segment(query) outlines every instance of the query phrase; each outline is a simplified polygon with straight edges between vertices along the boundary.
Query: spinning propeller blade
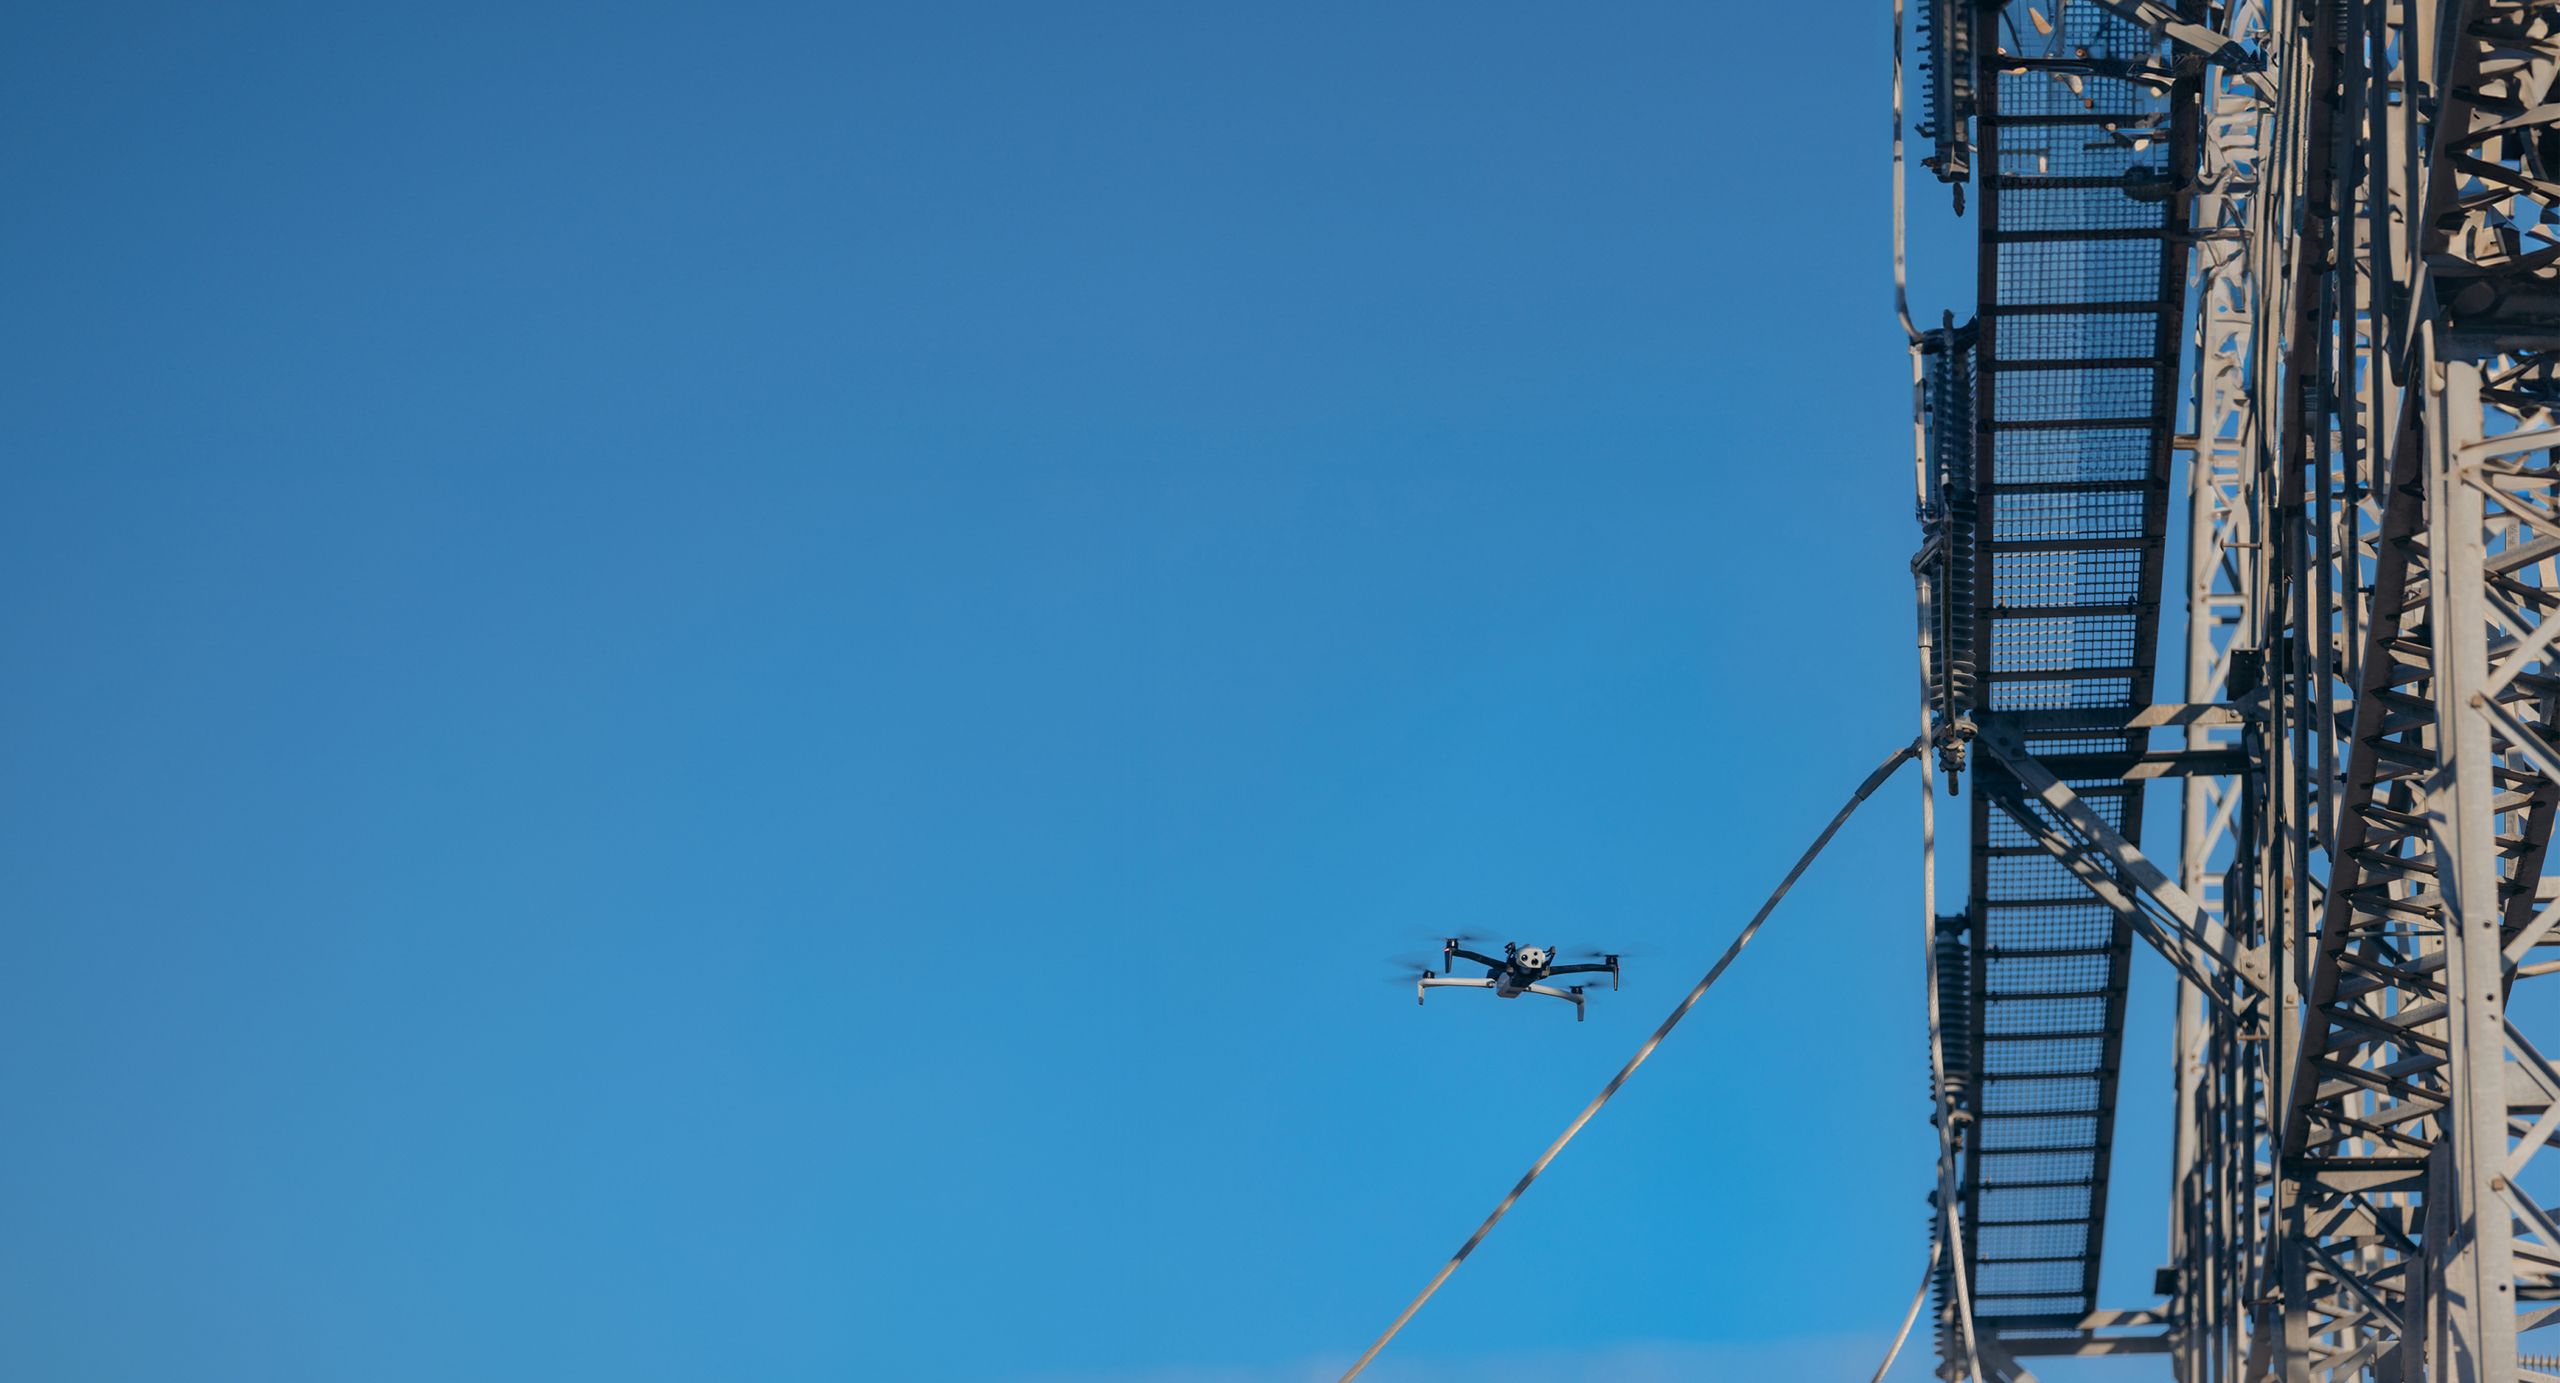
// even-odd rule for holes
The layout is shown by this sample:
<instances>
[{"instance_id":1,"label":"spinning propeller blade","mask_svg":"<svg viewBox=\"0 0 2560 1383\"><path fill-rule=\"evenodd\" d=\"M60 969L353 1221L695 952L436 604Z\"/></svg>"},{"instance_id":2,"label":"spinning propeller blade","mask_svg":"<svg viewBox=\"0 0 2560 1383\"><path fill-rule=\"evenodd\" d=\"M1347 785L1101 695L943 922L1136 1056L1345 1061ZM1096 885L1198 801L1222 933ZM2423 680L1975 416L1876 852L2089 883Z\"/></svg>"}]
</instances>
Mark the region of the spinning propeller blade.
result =
<instances>
[{"instance_id":1,"label":"spinning propeller blade","mask_svg":"<svg viewBox=\"0 0 2560 1383\"><path fill-rule=\"evenodd\" d=\"M1621 960L1645 957L1653 954L1652 949L1644 946L1628 946L1606 947L1590 945L1572 947L1562 953L1563 957L1574 962L1602 961L1614 956Z\"/></svg>"},{"instance_id":2,"label":"spinning propeller blade","mask_svg":"<svg viewBox=\"0 0 2560 1383\"><path fill-rule=\"evenodd\" d=\"M1401 954L1387 958L1387 963L1392 969L1392 973L1381 977L1385 982L1407 986L1421 979L1438 977L1436 970L1440 957L1435 953L1429 955Z\"/></svg>"}]
</instances>

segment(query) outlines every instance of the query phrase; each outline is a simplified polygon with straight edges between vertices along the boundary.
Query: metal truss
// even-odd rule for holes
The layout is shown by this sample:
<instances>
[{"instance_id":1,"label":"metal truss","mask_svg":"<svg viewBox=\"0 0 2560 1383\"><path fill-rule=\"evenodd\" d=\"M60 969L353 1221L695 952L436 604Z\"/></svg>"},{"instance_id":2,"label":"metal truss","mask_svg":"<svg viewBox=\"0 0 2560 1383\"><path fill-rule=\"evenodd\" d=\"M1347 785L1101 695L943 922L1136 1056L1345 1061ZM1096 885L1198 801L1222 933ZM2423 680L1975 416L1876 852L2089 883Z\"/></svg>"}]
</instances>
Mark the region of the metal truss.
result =
<instances>
[{"instance_id":1,"label":"metal truss","mask_svg":"<svg viewBox=\"0 0 2560 1383\"><path fill-rule=\"evenodd\" d=\"M2019 1376L2018 1357L2058 1352L2134 1353L2167 1347L2158 1313L2102 1313L2097 1306L2127 982L2136 939L2182 956L2202 974L2238 957L2224 933L2139 853L2144 782L2193 766L2151 754L2148 722L2165 551L2186 260L2187 167L2196 156L2200 82L2170 38L2092 3L2057 9L1966 1L1928 10L1937 174L1972 178L1982 224L1976 321L1924 341L1926 419L1938 486L1923 507L1933 535L1917 569L1937 610L1931 689L1941 763L1954 770L1978 731L1992 750L1974 775L1969 906L1944 927L1961 1001L1955 1184L1965 1230L1955 1256L1970 1283L1980 1359L1962 1359L1943 1293L1939 1333L1948 1371ZM1970 408L1952 400L1957 381L1972 383Z\"/></svg>"},{"instance_id":2,"label":"metal truss","mask_svg":"<svg viewBox=\"0 0 2560 1383\"><path fill-rule=\"evenodd\" d=\"M2257 238L2251 234L2267 121L2265 78L2244 81L2240 63L2215 63L2203 73L2203 118L2191 222L2197 234L2187 347L2194 374L2187 434L2180 439L2187 493L2185 700L2196 707L2232 703L2235 674L2245 690L2262 675L2259 531L2265 492L2261 429L2251 384L2258 345ZM2267 1122L2260 1054L2266 1012L2249 1015L2206 1002L2206 988L2181 976L2172 1035L2173 1156L2167 1267L2155 1285L2167 1289L2174 1370L2181 1383L2227 1378L2246 1351L2247 1302L2261 1278L2263 1254L2256 1167ZM2182 784L2179 884L2203 911L2263 952L2268 941L2246 886L2226 891L2223 880L2255 819L2246 772L2197 773ZM2214 14L2217 51L2244 50L2266 25L2263 7L2251 0ZM2244 721L2234 713L2213 724L2198 716L2183 730L2184 745L2194 753L2245 746Z\"/></svg>"},{"instance_id":3,"label":"metal truss","mask_svg":"<svg viewBox=\"0 0 2560 1383\"><path fill-rule=\"evenodd\" d=\"M2018 1379L2033 1355L2166 1353L2181 1381L2560 1379L2560 1157L2560 1067L2542 1053L2560 1005L2560 930L2543 866L2560 789L2560 164L2560 0L1999 0L1931 7L1939 176L1977 182L1982 218L1982 318L1938 338L1979 380L1973 408L1931 404L1940 492L1927 571L1944 657L1932 685L1940 748L1958 755L1978 732L1972 901L1941 943L1966 957L1967 1241L1983 1326L1981 1358L1945 1364ZM2095 1299L2117 1051L2102 1045L2083 1069L2028 1072L2020 1089L2093 1089L2095 1104L2001 1106L2002 1042L2063 1046L2084 1037L2070 1003L2003 1006L1996 960L2034 956L1997 932L2002 908L2082 909L2113 922L2085 997L2120 1027L2127 939L2156 949L2180 978L2172 1072L2176 1104L2169 1247L2160 1311L2101 1311ZM2149 704L2157 583L2137 568L2128 602L2100 612L2089 577L2114 549L2158 562L2157 524L2128 533L2102 504L2034 497L2119 491L2154 516L2171 454L2184 464L2185 675L2178 704ZM2151 235L2135 201L2172 215L2158 263L2189 274L2153 366L2190 371L2183 418L2165 417L2134 350L2107 359L2076 345L2034 363L2020 341L2086 340L2109 311L2138 316L2170 292L2105 294L2131 261L2099 245ZM1994 1165L2001 1138L2095 1135L2060 1218L2014 1219L1984 1196L2011 1187ZM2038 1299L2003 1295L2003 1222L2078 1240ZM2139 783L2179 776L2183 827L2173 864L2143 856ZM2071 553L2071 576L2030 600L2004 553ZM2142 646L2093 660L2098 620L2121 611ZM2139 429L2153 462L2119 480L2095 469ZM2131 676L2123 694L2044 689L2107 679ZM2058 195L2110 180L2121 199ZM1947 554L1977 554L1970 583Z\"/></svg>"}]
</instances>

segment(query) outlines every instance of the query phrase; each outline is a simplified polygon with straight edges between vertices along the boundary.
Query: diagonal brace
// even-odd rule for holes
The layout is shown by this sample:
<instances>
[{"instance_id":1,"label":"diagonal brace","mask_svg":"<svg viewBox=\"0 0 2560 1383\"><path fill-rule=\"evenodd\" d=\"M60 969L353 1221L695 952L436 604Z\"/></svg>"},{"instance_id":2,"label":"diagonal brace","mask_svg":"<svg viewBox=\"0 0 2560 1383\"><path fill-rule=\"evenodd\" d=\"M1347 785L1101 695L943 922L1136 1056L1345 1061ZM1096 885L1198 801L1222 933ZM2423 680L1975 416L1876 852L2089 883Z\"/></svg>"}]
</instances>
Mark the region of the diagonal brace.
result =
<instances>
[{"instance_id":1,"label":"diagonal brace","mask_svg":"<svg viewBox=\"0 0 2560 1383\"><path fill-rule=\"evenodd\" d=\"M2222 987L2215 983L2212 962L2200 946L2161 921L2141 901L2118 886L2115 876L2092 849L2047 821L2041 813L2013 794L2000 793L1994 798L2030 839L2065 867L2098 901L2127 920L2139 936L2203 993L2222 999Z\"/></svg>"},{"instance_id":2,"label":"diagonal brace","mask_svg":"<svg viewBox=\"0 0 2560 1383\"><path fill-rule=\"evenodd\" d=\"M2261 100L2273 104L2277 94L2273 82L2265 75L2265 62L2245 49L2235 38L2181 17L2175 8L2158 0L2094 0L2102 8L2145 29L2158 38L2216 64L2244 80Z\"/></svg>"},{"instance_id":3,"label":"diagonal brace","mask_svg":"<svg viewBox=\"0 0 2560 1383\"><path fill-rule=\"evenodd\" d=\"M2221 966L2262 995L2272 994L2272 986L2263 953L2244 945L2111 825L2002 728L1990 728L1981 735L1981 742L2028 794L2053 810L2167 912L2181 933ZM2181 964L2186 958L2170 953L2172 964ZM2146 936L2157 946L2163 941L2160 936Z\"/></svg>"}]
</instances>

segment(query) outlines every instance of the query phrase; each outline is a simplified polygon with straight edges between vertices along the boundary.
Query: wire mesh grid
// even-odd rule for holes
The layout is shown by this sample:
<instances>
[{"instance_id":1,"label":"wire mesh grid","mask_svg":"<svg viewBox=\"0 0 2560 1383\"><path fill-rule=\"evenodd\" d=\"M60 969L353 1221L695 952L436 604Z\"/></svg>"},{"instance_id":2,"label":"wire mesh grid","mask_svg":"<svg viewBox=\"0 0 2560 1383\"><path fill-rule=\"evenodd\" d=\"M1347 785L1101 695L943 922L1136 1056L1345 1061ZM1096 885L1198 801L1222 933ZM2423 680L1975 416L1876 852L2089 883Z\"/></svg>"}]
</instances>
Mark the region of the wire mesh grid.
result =
<instances>
[{"instance_id":1,"label":"wire mesh grid","mask_svg":"<svg viewBox=\"0 0 2560 1383\"><path fill-rule=\"evenodd\" d=\"M1999 160L1998 175L2006 186L2009 179L2069 180L2091 183L2102 181L2116 183L2119 200L2138 206L2151 206L2155 193L2173 183L2165 165L2165 147L2142 132L2091 122L2037 126L2001 125L1997 133ZM2032 229L2029 225L2011 225L2004 216L1994 221L1994 230ZM2131 224L2152 227L2166 223L2156 206L2150 220Z\"/></svg>"},{"instance_id":2,"label":"wire mesh grid","mask_svg":"<svg viewBox=\"0 0 2560 1383\"><path fill-rule=\"evenodd\" d=\"M2006 1222L2054 1219L2085 1211L2088 1203L2088 1191L2081 1186L2046 1187L1986 1188L1982 1191L1978 1223L1985 1226Z\"/></svg>"},{"instance_id":3,"label":"wire mesh grid","mask_svg":"<svg viewBox=\"0 0 2560 1383\"><path fill-rule=\"evenodd\" d=\"M2099 1082L2092 1077L2036 1077L1988 1082L1983 1092L1982 1111L1987 1117L2015 1113L2040 1113L2096 1112L2102 1102Z\"/></svg>"},{"instance_id":4,"label":"wire mesh grid","mask_svg":"<svg viewBox=\"0 0 2560 1383\"><path fill-rule=\"evenodd\" d=\"M2026 64L1997 73L1998 114L2005 119L2090 115L2124 117L2159 113L2166 109L2166 95L2144 83L2062 66ZM2151 44L2138 28L2132 30L2137 50L2147 53ZM2092 51L2103 57L2110 40L2093 38Z\"/></svg>"},{"instance_id":5,"label":"wire mesh grid","mask_svg":"<svg viewBox=\"0 0 2560 1383\"><path fill-rule=\"evenodd\" d=\"M1986 1153L1980 1158L1985 1180L2007 1182L2052 1182L2084 1180L2094 1171L2095 1156L2094 1149L2063 1151L2033 1151Z\"/></svg>"},{"instance_id":6,"label":"wire mesh grid","mask_svg":"<svg viewBox=\"0 0 2560 1383\"><path fill-rule=\"evenodd\" d=\"M1988 480L1995 485L2077 481L2137 481L2147 479L2151 468L2153 428L2128 425L2114 428L2082 428L1996 432L1992 438Z\"/></svg>"},{"instance_id":7,"label":"wire mesh grid","mask_svg":"<svg viewBox=\"0 0 2560 1383\"><path fill-rule=\"evenodd\" d=\"M2025 902L2003 913L2000 930L2008 934L2005 949L2013 959L2044 959L2057 952L2078 952L2100 959L2115 940L2113 909L2085 890L2063 902ZM2028 970L1994 972L1986 981L1986 996L1997 1002L2008 998L2029 999L2057 992L2084 994L2105 987L2098 983L2081 983L2061 992L2042 982L2052 976ZM2043 866L2052 872L2051 884L2061 885L2071 878L2058 863L2048 860ZM2017 976L2014 982L2001 977L2010 972ZM2115 981L2111 971L2105 977L2107 984Z\"/></svg>"},{"instance_id":8,"label":"wire mesh grid","mask_svg":"<svg viewBox=\"0 0 2560 1383\"><path fill-rule=\"evenodd\" d=\"M2043 1111L2009 1117L1986 1117L1980 1120L1977 1146L1986 1152L2075 1151L2094 1148L2097 1120L2093 1114L2063 1114Z\"/></svg>"},{"instance_id":9,"label":"wire mesh grid","mask_svg":"<svg viewBox=\"0 0 2560 1383\"><path fill-rule=\"evenodd\" d=\"M1995 268L2002 303L2032 305L2155 301L2160 295L2162 272L2160 247L2157 241L2111 239L2008 242L1995 247Z\"/></svg>"},{"instance_id":10,"label":"wire mesh grid","mask_svg":"<svg viewBox=\"0 0 2560 1383\"><path fill-rule=\"evenodd\" d=\"M2010 1292L1990 1293L1977 1291L1974 1296L1977 1316L1985 1318L2077 1314L2087 1310L2085 1297L2078 1295L2051 1295ZM2003 1332L2013 1335L2021 1332Z\"/></svg>"},{"instance_id":11,"label":"wire mesh grid","mask_svg":"<svg viewBox=\"0 0 2560 1383\"><path fill-rule=\"evenodd\" d=\"M2030 677L2012 677L1991 685L1988 701L1992 710L2004 711L2092 709L2124 706L2128 702L2132 684L2131 677L2034 680Z\"/></svg>"},{"instance_id":12,"label":"wire mesh grid","mask_svg":"<svg viewBox=\"0 0 2560 1383\"><path fill-rule=\"evenodd\" d=\"M2058 44L2066 50L2086 55L2121 61L2140 61L2154 58L2156 41L2140 25L2096 5L2056 5L2052 9L2056 23Z\"/></svg>"},{"instance_id":13,"label":"wire mesh grid","mask_svg":"<svg viewBox=\"0 0 2560 1383\"><path fill-rule=\"evenodd\" d=\"M2088 1237L2086 1225L2038 1226L1994 1225L1981 1226L1977 1239L1979 1251L1987 1258L2043 1257L2059 1253L2076 1255L2084 1250Z\"/></svg>"},{"instance_id":14,"label":"wire mesh grid","mask_svg":"<svg viewBox=\"0 0 2560 1383\"><path fill-rule=\"evenodd\" d=\"M2143 553L2137 549L2054 548L2038 550L1994 552L1992 602L1997 606L2122 605L2132 603L2138 593L2143 572Z\"/></svg>"},{"instance_id":15,"label":"wire mesh grid","mask_svg":"<svg viewBox=\"0 0 2560 1383\"><path fill-rule=\"evenodd\" d=\"M2035 809L2038 819L2047 823L2045 831L2059 831L2067 838L2075 834L2068 827L2054 824L2054 813L2025 803L2004 803L2001 809L1992 813L1986 844L1994 848L2035 847L2041 842L2012 812ZM2073 787L2083 804L2109 826L2122 829L2123 795L2130 789L2123 783ZM2010 870L2024 871L2058 869L2050 858L2031 853L2000 856L1986 861L1986 867L1995 879Z\"/></svg>"},{"instance_id":16,"label":"wire mesh grid","mask_svg":"<svg viewBox=\"0 0 2560 1383\"><path fill-rule=\"evenodd\" d=\"M1996 619L1992 625L1991 666L1998 671L2044 671L2092 666L2122 666L2130 663L2136 647L2135 617L2129 615L2068 618Z\"/></svg>"},{"instance_id":17,"label":"wire mesh grid","mask_svg":"<svg viewBox=\"0 0 2560 1383\"><path fill-rule=\"evenodd\" d=\"M2152 415L2162 372L2154 365L2131 367L2080 367L1998 372L1993 379L1994 416L2006 421L2145 418Z\"/></svg>"},{"instance_id":18,"label":"wire mesh grid","mask_svg":"<svg viewBox=\"0 0 2560 1383\"><path fill-rule=\"evenodd\" d=\"M1984 1298L2014 1297L2029 1294L2056 1294L2077 1289L2082 1271L2075 1255L2059 1250L2049 1253L1996 1259L1980 1256L1975 1278L1978 1296ZM2049 1227L2045 1237L2049 1242L2053 1236ZM2059 1259L2063 1261L2037 1261L2041 1259Z\"/></svg>"},{"instance_id":19,"label":"wire mesh grid","mask_svg":"<svg viewBox=\"0 0 2560 1383\"><path fill-rule=\"evenodd\" d=\"M2025 739L2025 746L2029 752L2041 757L2045 756L2119 751L2127 747L2128 733L2120 731L2094 731L2090 732L2053 734L2030 734Z\"/></svg>"},{"instance_id":20,"label":"wire mesh grid","mask_svg":"<svg viewBox=\"0 0 2560 1383\"><path fill-rule=\"evenodd\" d=\"M2110 979L2105 953L2094 950L2086 954L2058 956L1989 957L1986 962L1988 992L2022 994L2087 992L2104 986Z\"/></svg>"},{"instance_id":21,"label":"wire mesh grid","mask_svg":"<svg viewBox=\"0 0 2560 1383\"><path fill-rule=\"evenodd\" d=\"M1983 391L1990 576L1985 704L1992 710L2131 708L2148 695L2133 674L2147 663L2145 594L2158 592L2160 546L2147 529L2165 477L2155 471L2174 410L2174 349L2162 349L2163 311L2072 311L2073 304L2157 304L2178 294L2170 273L2180 251L2164 234L2178 208L2170 167L2169 86L2094 71L2106 63L2151 68L2161 57L2154 37L2094 5L2047 9L2060 32L2048 35L2012 4L2004 18L2012 67L1999 73L1985 144L1997 154L1984 201L1994 263L1983 296L1991 376ZM2123 998L2127 923L2039 841L2080 839L2051 809L2022 798L1987 811L1975 842L1981 890L1972 943L1980 948L1973 1015L1976 1133L1972 1162L1976 1301L1984 1316L2071 1314L2089 1310L2094 1274L2087 1259L2105 1195L2098 1159L2114 1097L2110 1033ZM2085 806L2118 831L2138 809L2138 784L2072 779ZM2125 751L2133 735L2085 728L2031 737L2035 753ZM2095 484L2125 487L2034 492L2019 486ZM2011 811L2033 813L2032 833Z\"/></svg>"},{"instance_id":22,"label":"wire mesh grid","mask_svg":"<svg viewBox=\"0 0 2560 1383\"><path fill-rule=\"evenodd\" d=\"M2128 187L2146 187L2149 180L2148 164L2134 163L2137 172L2130 176L2120 171L2094 181L2027 174L2023 170L2001 180L1999 229L2006 231L2158 230L2165 224L2160 205L2128 194ZM2062 133L2085 144L2145 144L2161 136L2147 128L2080 127ZM2052 164L2051 140L2036 146L2047 167ZM2149 150L2128 148L2128 152L2145 153Z\"/></svg>"},{"instance_id":23,"label":"wire mesh grid","mask_svg":"<svg viewBox=\"0 0 2560 1383\"><path fill-rule=\"evenodd\" d=\"M2005 905L2027 902L2096 906L2096 900L2051 856L2037 849L2025 853L1994 856L1984 861L1984 901ZM1997 833L2004 838L2015 830L2021 846L2032 844L2017 827L2015 821L2004 814L1995 824L2005 823L2009 829Z\"/></svg>"},{"instance_id":24,"label":"wire mesh grid","mask_svg":"<svg viewBox=\"0 0 2560 1383\"><path fill-rule=\"evenodd\" d=\"M2001 320L1992 336L1996 359L2003 362L2152 357L2158 349L2159 317L2149 312L2110 312L2012 316Z\"/></svg>"},{"instance_id":25,"label":"wire mesh grid","mask_svg":"<svg viewBox=\"0 0 2560 1383\"><path fill-rule=\"evenodd\" d=\"M2068 1075L2096 1071L2103 1052L2102 1040L2093 1036L1986 1043L1982 1069L1985 1075Z\"/></svg>"},{"instance_id":26,"label":"wire mesh grid","mask_svg":"<svg viewBox=\"0 0 2560 1383\"><path fill-rule=\"evenodd\" d=\"M1984 1032L1992 1036L2065 1031L2095 1031L2105 1026L2108 1004L2104 996L2066 999L1987 996L1984 1017Z\"/></svg>"}]
</instances>

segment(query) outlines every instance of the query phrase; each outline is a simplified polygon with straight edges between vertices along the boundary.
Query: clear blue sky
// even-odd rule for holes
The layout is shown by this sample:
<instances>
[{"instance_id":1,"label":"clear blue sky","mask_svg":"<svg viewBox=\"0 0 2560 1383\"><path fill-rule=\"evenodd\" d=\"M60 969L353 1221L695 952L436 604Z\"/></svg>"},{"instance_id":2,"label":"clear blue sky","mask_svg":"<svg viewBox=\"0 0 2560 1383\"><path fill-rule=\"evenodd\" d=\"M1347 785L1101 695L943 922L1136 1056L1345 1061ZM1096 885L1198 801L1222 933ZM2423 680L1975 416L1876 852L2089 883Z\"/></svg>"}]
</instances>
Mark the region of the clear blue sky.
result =
<instances>
[{"instance_id":1,"label":"clear blue sky","mask_svg":"<svg viewBox=\"0 0 2560 1383\"><path fill-rule=\"evenodd\" d=\"M1805 65L1805 10L1694 4L20 6L0 43L0 625L8 671L0 706L0 1375L33 1381L949 1379L978 1383L1296 1383L1362 1346L1688 985L1839 797L1911 723L1906 369L1886 284L1882 3L1837 11L1838 68ZM1921 1265L1929 1181L1910 780L1848 833L1751 954L1404 1339L1382 1379L1848 1375L1890 1328ZM1560 1005L1433 1002L1379 984L1385 957L1445 928L1646 945L1628 986L1577 1027ZM2146 1304L2164 1160L2138 1125L2126 1150L2121 1304ZM1963 291L1941 202L1924 195L1929 310ZM2147 1029L2128 1054L2130 1122L2167 1080Z\"/></svg>"}]
</instances>

